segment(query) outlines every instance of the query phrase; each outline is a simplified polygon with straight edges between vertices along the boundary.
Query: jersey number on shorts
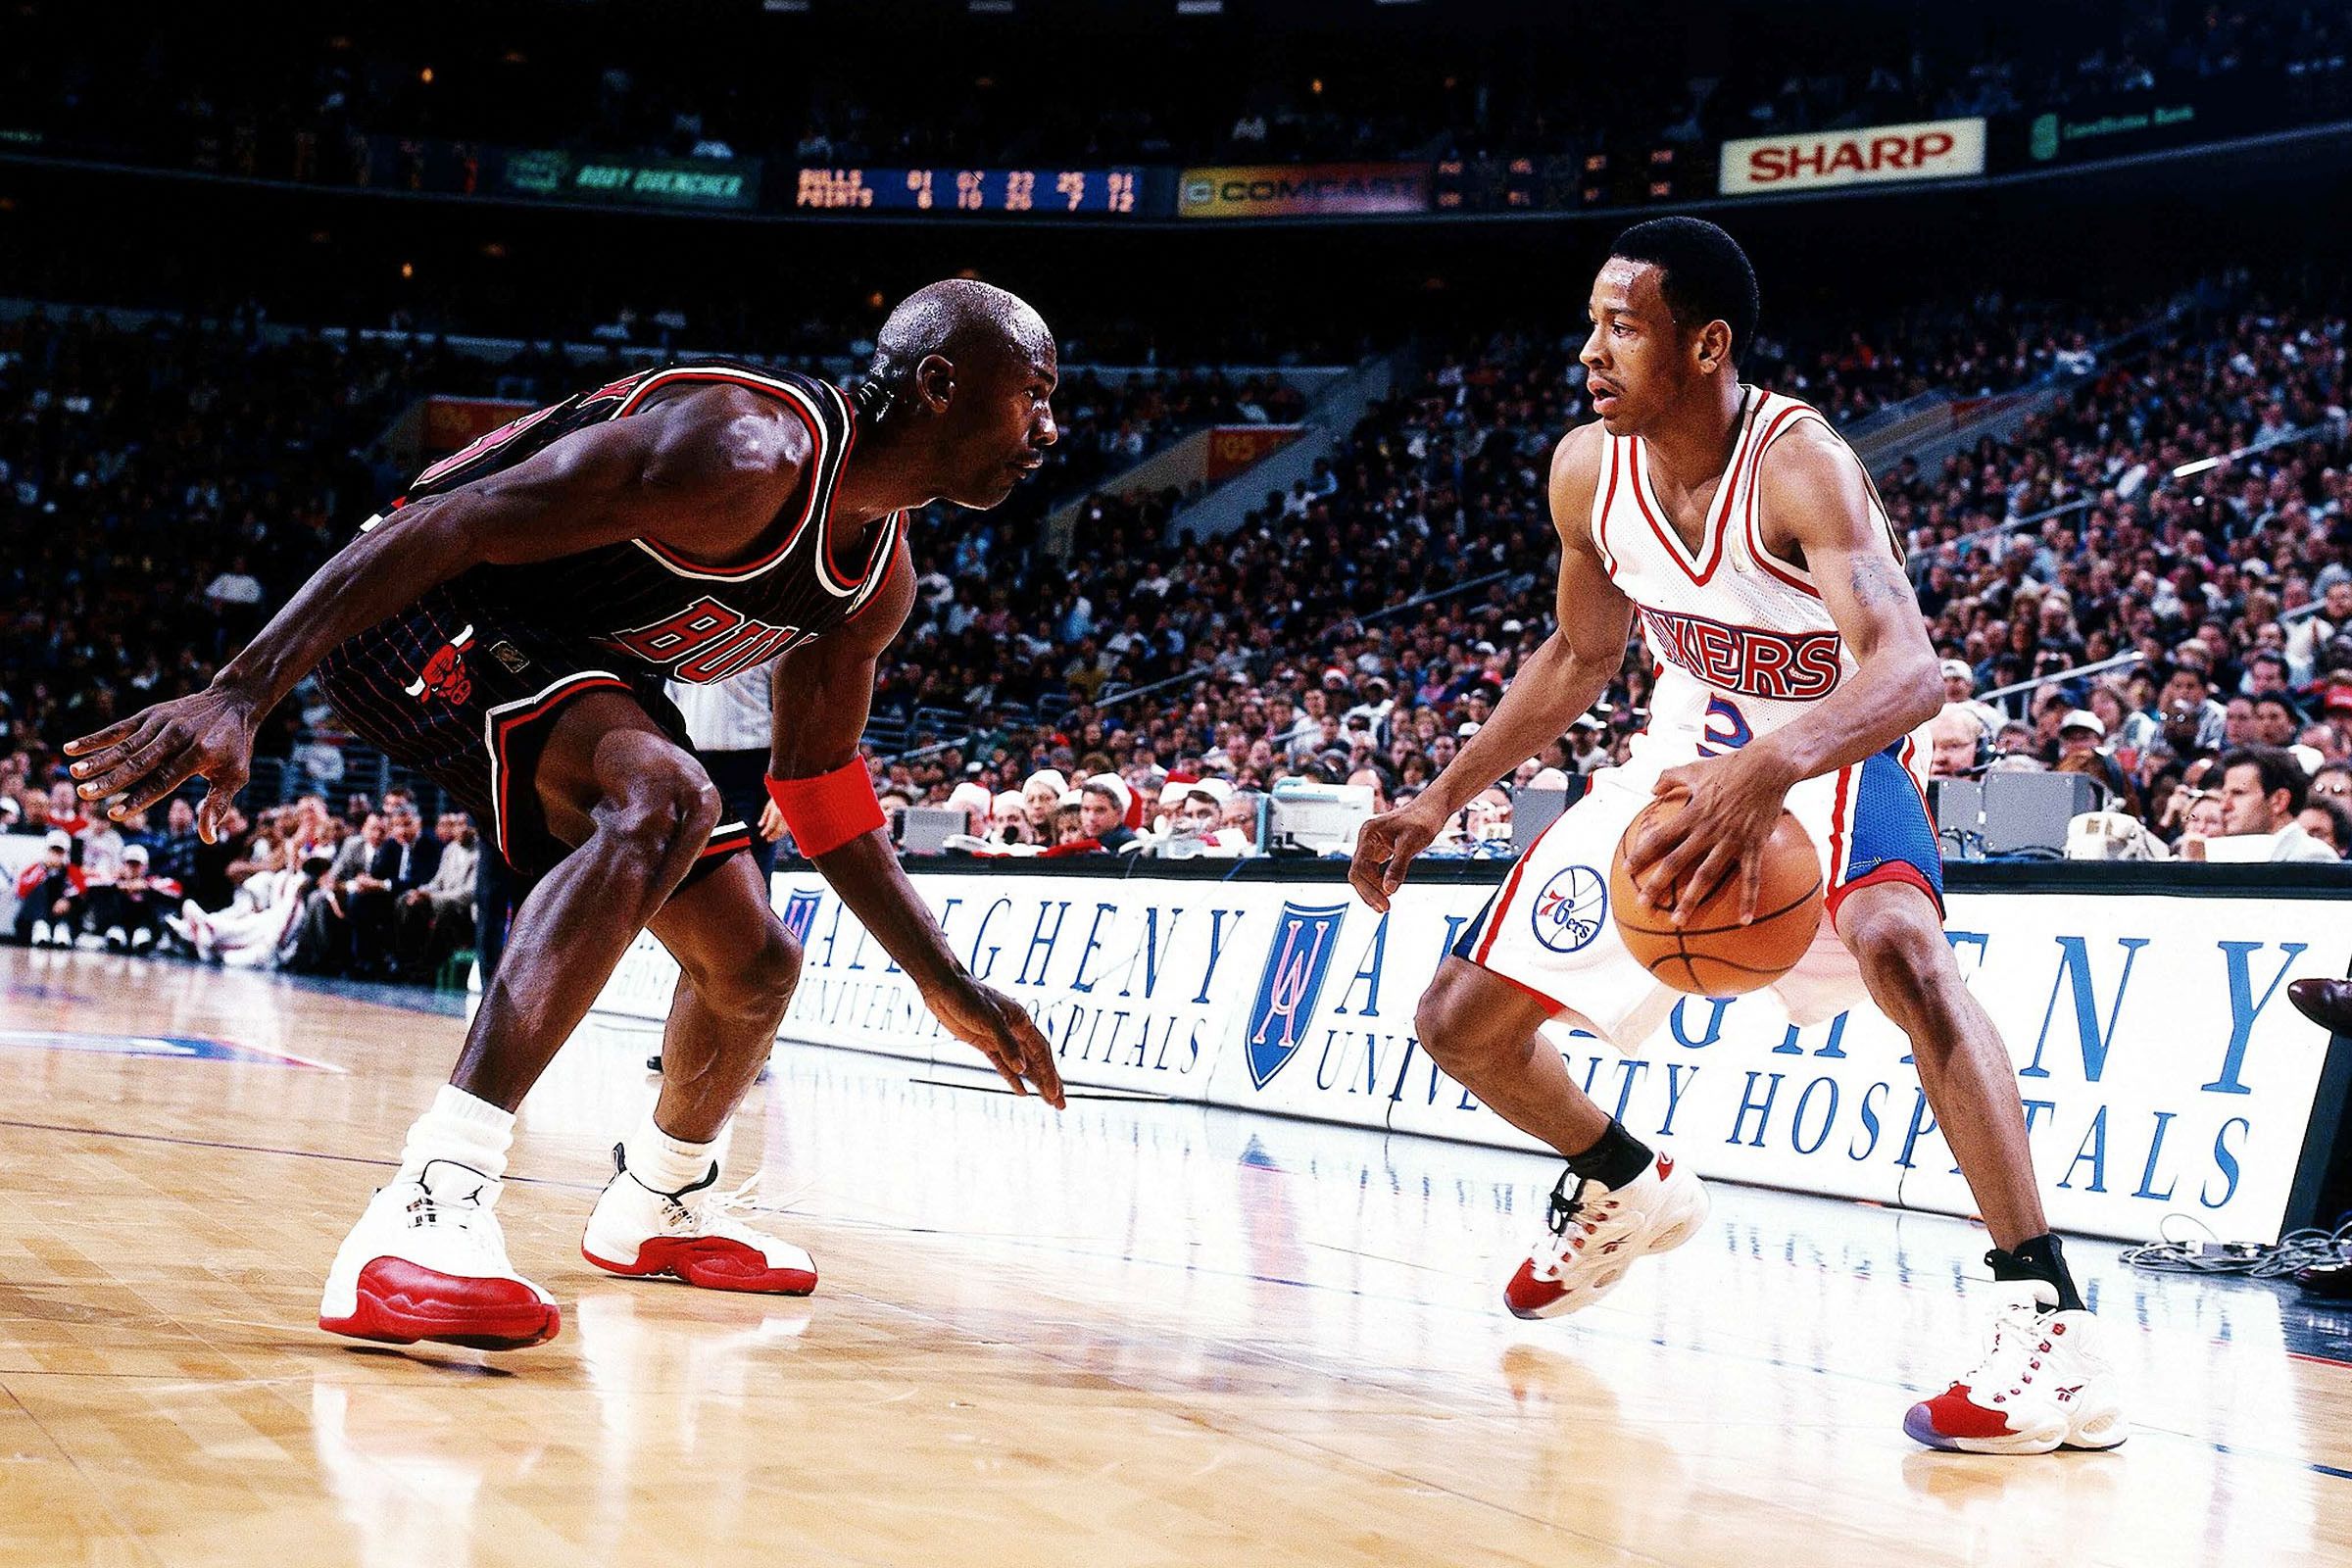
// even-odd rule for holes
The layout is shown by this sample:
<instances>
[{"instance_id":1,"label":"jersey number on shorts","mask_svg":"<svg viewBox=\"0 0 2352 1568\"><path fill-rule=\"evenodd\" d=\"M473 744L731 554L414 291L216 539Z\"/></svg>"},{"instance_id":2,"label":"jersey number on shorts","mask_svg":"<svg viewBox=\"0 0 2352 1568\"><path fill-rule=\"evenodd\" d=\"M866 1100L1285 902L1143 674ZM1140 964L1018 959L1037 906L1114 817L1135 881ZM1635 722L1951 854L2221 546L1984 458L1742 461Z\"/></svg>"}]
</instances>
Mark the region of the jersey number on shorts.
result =
<instances>
[{"instance_id":1,"label":"jersey number on shorts","mask_svg":"<svg viewBox=\"0 0 2352 1568\"><path fill-rule=\"evenodd\" d=\"M1704 734L1697 751L1701 757L1715 757L1742 747L1754 738L1751 726L1735 703L1719 694L1712 699L1707 710Z\"/></svg>"}]
</instances>

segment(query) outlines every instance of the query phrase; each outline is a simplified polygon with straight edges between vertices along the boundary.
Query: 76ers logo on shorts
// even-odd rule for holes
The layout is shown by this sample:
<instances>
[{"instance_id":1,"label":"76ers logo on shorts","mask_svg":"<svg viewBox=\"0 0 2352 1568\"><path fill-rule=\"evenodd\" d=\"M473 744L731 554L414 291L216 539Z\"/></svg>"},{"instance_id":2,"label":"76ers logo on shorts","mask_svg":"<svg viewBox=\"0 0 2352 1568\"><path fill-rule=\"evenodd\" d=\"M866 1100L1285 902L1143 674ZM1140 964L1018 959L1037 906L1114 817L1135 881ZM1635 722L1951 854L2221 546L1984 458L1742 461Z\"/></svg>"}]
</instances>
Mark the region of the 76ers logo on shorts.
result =
<instances>
[{"instance_id":1,"label":"76ers logo on shorts","mask_svg":"<svg viewBox=\"0 0 2352 1568\"><path fill-rule=\"evenodd\" d=\"M1571 865L1554 874L1536 898L1530 913L1535 936L1542 945L1556 953L1571 953L1583 949L1596 938L1607 915L1608 890L1606 881L1592 866Z\"/></svg>"},{"instance_id":2,"label":"76ers logo on shorts","mask_svg":"<svg viewBox=\"0 0 2352 1568\"><path fill-rule=\"evenodd\" d=\"M464 656L473 644L473 626L469 624L430 657L418 676L404 688L408 695L423 703L438 699L462 707L470 697L470 678Z\"/></svg>"}]
</instances>

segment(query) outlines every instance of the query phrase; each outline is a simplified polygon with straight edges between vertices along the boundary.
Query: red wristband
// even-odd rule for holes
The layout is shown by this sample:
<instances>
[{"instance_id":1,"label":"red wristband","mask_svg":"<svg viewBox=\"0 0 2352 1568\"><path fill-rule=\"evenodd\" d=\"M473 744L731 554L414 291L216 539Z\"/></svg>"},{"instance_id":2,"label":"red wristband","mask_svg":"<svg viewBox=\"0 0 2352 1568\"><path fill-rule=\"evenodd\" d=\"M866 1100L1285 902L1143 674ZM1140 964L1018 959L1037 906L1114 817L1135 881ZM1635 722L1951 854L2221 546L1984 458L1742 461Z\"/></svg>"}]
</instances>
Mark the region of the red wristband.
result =
<instances>
[{"instance_id":1,"label":"red wristband","mask_svg":"<svg viewBox=\"0 0 2352 1568\"><path fill-rule=\"evenodd\" d=\"M861 757L831 772L813 777L789 779L765 778L766 788L803 857L822 856L885 824L886 818L874 790L865 760Z\"/></svg>"}]
</instances>

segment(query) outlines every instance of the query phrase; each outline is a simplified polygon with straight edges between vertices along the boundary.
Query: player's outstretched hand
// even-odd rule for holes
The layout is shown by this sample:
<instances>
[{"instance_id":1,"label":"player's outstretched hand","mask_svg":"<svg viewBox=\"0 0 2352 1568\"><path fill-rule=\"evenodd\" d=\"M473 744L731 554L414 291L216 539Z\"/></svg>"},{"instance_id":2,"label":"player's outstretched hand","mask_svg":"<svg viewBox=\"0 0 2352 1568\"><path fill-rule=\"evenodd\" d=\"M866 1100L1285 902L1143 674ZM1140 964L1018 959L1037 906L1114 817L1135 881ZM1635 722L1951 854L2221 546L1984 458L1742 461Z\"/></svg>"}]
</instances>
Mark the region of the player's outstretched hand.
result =
<instances>
[{"instance_id":1,"label":"player's outstretched hand","mask_svg":"<svg viewBox=\"0 0 2352 1568\"><path fill-rule=\"evenodd\" d=\"M1064 1108L1065 1100L1052 1046L1026 1011L1011 998L974 981L926 997L929 1008L951 1034L979 1050L1017 1095L1027 1095L1031 1086L1051 1106Z\"/></svg>"},{"instance_id":2,"label":"player's outstretched hand","mask_svg":"<svg viewBox=\"0 0 2352 1568\"><path fill-rule=\"evenodd\" d=\"M1424 808L1419 798L1405 807L1370 818L1361 825L1349 872L1350 885L1372 909L1386 912L1393 896L1402 884L1411 861L1431 844L1445 825L1445 815Z\"/></svg>"},{"instance_id":3,"label":"player's outstretched hand","mask_svg":"<svg viewBox=\"0 0 2352 1568\"><path fill-rule=\"evenodd\" d=\"M157 705L65 746L78 797L93 802L118 797L106 814L119 821L167 798L191 776L203 776L209 788L198 809L198 830L205 843L216 842L220 824L247 780L256 717L252 704L239 695L212 687Z\"/></svg>"}]
</instances>

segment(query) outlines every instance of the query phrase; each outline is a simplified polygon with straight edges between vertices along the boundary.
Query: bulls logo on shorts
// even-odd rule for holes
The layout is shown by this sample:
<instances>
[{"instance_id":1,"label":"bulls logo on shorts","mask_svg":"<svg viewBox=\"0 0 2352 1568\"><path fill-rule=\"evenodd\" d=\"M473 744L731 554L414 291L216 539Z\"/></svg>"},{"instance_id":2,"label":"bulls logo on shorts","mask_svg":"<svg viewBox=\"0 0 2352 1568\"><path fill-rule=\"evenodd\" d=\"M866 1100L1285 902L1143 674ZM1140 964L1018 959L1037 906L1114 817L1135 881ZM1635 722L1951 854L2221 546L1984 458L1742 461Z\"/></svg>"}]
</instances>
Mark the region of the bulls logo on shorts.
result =
<instances>
[{"instance_id":1,"label":"bulls logo on shorts","mask_svg":"<svg viewBox=\"0 0 2352 1568\"><path fill-rule=\"evenodd\" d=\"M1535 901L1530 913L1536 939L1548 950L1560 953L1577 952L1592 943L1598 935L1607 916L1608 889L1606 879L1592 866L1578 864L1562 868L1548 880Z\"/></svg>"},{"instance_id":2,"label":"bulls logo on shorts","mask_svg":"<svg viewBox=\"0 0 2352 1568\"><path fill-rule=\"evenodd\" d=\"M473 626L469 624L430 657L416 679L403 688L408 695L423 703L438 699L462 707L471 695L471 679L464 657L473 643Z\"/></svg>"}]
</instances>

